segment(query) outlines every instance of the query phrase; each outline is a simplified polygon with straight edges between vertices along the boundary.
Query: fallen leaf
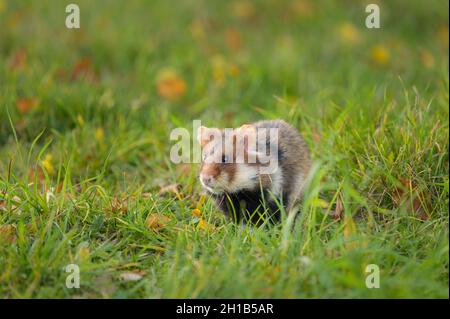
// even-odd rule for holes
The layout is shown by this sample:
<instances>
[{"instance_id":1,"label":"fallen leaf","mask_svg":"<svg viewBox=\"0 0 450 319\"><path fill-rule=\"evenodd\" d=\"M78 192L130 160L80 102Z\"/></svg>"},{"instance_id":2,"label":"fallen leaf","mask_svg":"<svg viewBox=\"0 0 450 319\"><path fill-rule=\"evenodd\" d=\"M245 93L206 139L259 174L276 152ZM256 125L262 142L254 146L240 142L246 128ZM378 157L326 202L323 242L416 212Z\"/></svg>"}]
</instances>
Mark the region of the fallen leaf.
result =
<instances>
[{"instance_id":1,"label":"fallen leaf","mask_svg":"<svg viewBox=\"0 0 450 319\"><path fill-rule=\"evenodd\" d=\"M90 251L88 247L84 246L83 246L79 248L75 258L81 261L85 261L89 259L90 255Z\"/></svg>"},{"instance_id":2,"label":"fallen leaf","mask_svg":"<svg viewBox=\"0 0 450 319\"><path fill-rule=\"evenodd\" d=\"M39 103L39 100L36 98L21 98L16 101L16 106L19 112L23 114L28 112L33 109L37 107Z\"/></svg>"},{"instance_id":3,"label":"fallen leaf","mask_svg":"<svg viewBox=\"0 0 450 319\"><path fill-rule=\"evenodd\" d=\"M0 241L3 241L9 243L13 243L17 240L16 233L15 229L16 229L15 225L10 224L6 224L4 225L0 225Z\"/></svg>"},{"instance_id":4,"label":"fallen leaf","mask_svg":"<svg viewBox=\"0 0 450 319\"><path fill-rule=\"evenodd\" d=\"M336 220L340 220L343 218L344 208L344 207L340 198L340 196L338 196L336 200L335 208L336 209L329 214Z\"/></svg>"},{"instance_id":5,"label":"fallen leaf","mask_svg":"<svg viewBox=\"0 0 450 319\"><path fill-rule=\"evenodd\" d=\"M114 214L124 215L127 211L127 196L125 192L123 192L121 196L116 195L112 198L110 203L111 211Z\"/></svg>"},{"instance_id":6,"label":"fallen leaf","mask_svg":"<svg viewBox=\"0 0 450 319\"><path fill-rule=\"evenodd\" d=\"M205 231L211 231L215 229L215 227L211 224L208 223L205 219L201 218L198 223L197 226L197 228Z\"/></svg>"},{"instance_id":7,"label":"fallen leaf","mask_svg":"<svg viewBox=\"0 0 450 319\"><path fill-rule=\"evenodd\" d=\"M45 176L43 171L41 167L39 166L35 166L34 168L30 168L29 170L28 177L30 182L33 183L36 181L38 185L42 184L45 180Z\"/></svg>"},{"instance_id":8,"label":"fallen leaf","mask_svg":"<svg viewBox=\"0 0 450 319\"><path fill-rule=\"evenodd\" d=\"M402 178L398 180L401 183L402 187L396 187L393 192L392 196L394 204L398 207L405 205L405 208L410 211L418 218L422 220L427 220L429 217L427 213L430 194L423 191L418 190L418 187L409 179Z\"/></svg>"},{"instance_id":9,"label":"fallen leaf","mask_svg":"<svg viewBox=\"0 0 450 319\"><path fill-rule=\"evenodd\" d=\"M173 70L169 69L164 69L159 71L157 77L157 91L160 96L170 101L176 100L183 96L186 92L186 84L184 80Z\"/></svg>"},{"instance_id":10,"label":"fallen leaf","mask_svg":"<svg viewBox=\"0 0 450 319\"><path fill-rule=\"evenodd\" d=\"M89 80L95 80L95 74L93 70L91 58L84 57L75 62L74 66L72 67L71 78L73 80L79 79L82 78Z\"/></svg>"},{"instance_id":11,"label":"fallen leaf","mask_svg":"<svg viewBox=\"0 0 450 319\"><path fill-rule=\"evenodd\" d=\"M357 247L358 246L358 242L353 238L357 231L356 225L352 218L349 214L345 214L344 217L344 234L345 246L347 250L351 250Z\"/></svg>"},{"instance_id":12,"label":"fallen leaf","mask_svg":"<svg viewBox=\"0 0 450 319\"><path fill-rule=\"evenodd\" d=\"M201 213L200 209L196 209L198 208L194 209L192 212L192 215L195 217L201 217Z\"/></svg>"},{"instance_id":13,"label":"fallen leaf","mask_svg":"<svg viewBox=\"0 0 450 319\"><path fill-rule=\"evenodd\" d=\"M179 185L177 184L169 184L171 185L163 186L161 187L159 193L158 191L158 195L162 195L168 193L174 193L180 201L181 199L182 201L181 193L180 195L179 189L178 191Z\"/></svg>"},{"instance_id":14,"label":"fallen leaf","mask_svg":"<svg viewBox=\"0 0 450 319\"><path fill-rule=\"evenodd\" d=\"M142 279L143 277L144 272L140 271L135 271L137 272L125 272L121 274L120 273L119 279L123 281L138 281Z\"/></svg>"},{"instance_id":15,"label":"fallen leaf","mask_svg":"<svg viewBox=\"0 0 450 319\"><path fill-rule=\"evenodd\" d=\"M148 229L156 230L156 231L166 226L166 225L171 219L168 217L162 214L158 213L150 213L147 218L145 224Z\"/></svg>"},{"instance_id":16,"label":"fallen leaf","mask_svg":"<svg viewBox=\"0 0 450 319\"><path fill-rule=\"evenodd\" d=\"M225 41L227 45L232 51L236 52L240 50L241 46L241 38L240 34L238 30L234 28L227 28L225 31Z\"/></svg>"}]
</instances>

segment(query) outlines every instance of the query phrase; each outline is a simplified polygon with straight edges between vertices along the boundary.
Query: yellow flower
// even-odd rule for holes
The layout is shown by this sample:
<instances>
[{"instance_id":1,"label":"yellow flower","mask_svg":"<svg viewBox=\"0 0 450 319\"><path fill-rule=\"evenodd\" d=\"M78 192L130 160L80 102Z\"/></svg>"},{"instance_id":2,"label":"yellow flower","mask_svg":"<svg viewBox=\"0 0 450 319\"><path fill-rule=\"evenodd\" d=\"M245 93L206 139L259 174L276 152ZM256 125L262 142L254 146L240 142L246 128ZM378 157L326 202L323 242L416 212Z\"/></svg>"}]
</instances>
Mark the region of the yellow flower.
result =
<instances>
[{"instance_id":1,"label":"yellow flower","mask_svg":"<svg viewBox=\"0 0 450 319\"><path fill-rule=\"evenodd\" d=\"M339 37L343 43L348 45L352 45L356 44L360 42L360 35L359 31L353 24L349 22L345 22L340 25L338 29L338 33Z\"/></svg>"},{"instance_id":2,"label":"yellow flower","mask_svg":"<svg viewBox=\"0 0 450 319\"><path fill-rule=\"evenodd\" d=\"M54 171L55 171L52 162L52 156L51 154L47 154L44 159L44 160L41 161L41 164L45 169L49 175L53 175Z\"/></svg>"},{"instance_id":3,"label":"yellow flower","mask_svg":"<svg viewBox=\"0 0 450 319\"><path fill-rule=\"evenodd\" d=\"M186 91L186 84L184 80L173 70L169 68L166 68L159 71L157 75L157 90L159 95L164 98L170 101L176 100L184 95Z\"/></svg>"},{"instance_id":4,"label":"yellow flower","mask_svg":"<svg viewBox=\"0 0 450 319\"><path fill-rule=\"evenodd\" d=\"M376 66L383 66L389 63L390 59L390 53L386 47L379 45L378 46L374 46L371 50L370 54L371 60Z\"/></svg>"}]
</instances>

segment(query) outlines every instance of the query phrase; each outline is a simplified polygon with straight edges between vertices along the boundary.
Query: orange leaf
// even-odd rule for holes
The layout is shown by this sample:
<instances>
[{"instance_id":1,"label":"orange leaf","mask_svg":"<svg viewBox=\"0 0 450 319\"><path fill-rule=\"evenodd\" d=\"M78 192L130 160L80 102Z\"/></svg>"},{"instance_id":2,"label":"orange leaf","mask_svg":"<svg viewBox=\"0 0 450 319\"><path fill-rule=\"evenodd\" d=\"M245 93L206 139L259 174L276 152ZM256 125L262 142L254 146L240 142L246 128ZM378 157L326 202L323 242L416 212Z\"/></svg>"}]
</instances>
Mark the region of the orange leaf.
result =
<instances>
[{"instance_id":1,"label":"orange leaf","mask_svg":"<svg viewBox=\"0 0 450 319\"><path fill-rule=\"evenodd\" d=\"M91 59L87 58L80 58L74 65L72 69L71 77L73 80L81 78L85 78L89 80L93 80L95 79L95 75L92 67L92 63Z\"/></svg>"},{"instance_id":2,"label":"orange leaf","mask_svg":"<svg viewBox=\"0 0 450 319\"><path fill-rule=\"evenodd\" d=\"M21 98L16 101L16 106L19 112L23 114L28 112L36 107L39 103L38 99L36 98Z\"/></svg>"},{"instance_id":3,"label":"orange leaf","mask_svg":"<svg viewBox=\"0 0 450 319\"><path fill-rule=\"evenodd\" d=\"M241 47L241 38L240 34L238 30L234 28L227 28L225 31L225 41L228 47L233 51L239 51Z\"/></svg>"},{"instance_id":4,"label":"orange leaf","mask_svg":"<svg viewBox=\"0 0 450 319\"><path fill-rule=\"evenodd\" d=\"M403 187L396 187L392 195L393 200L394 204L398 207L405 205L406 209L413 212L418 219L425 220L429 218L426 212L428 205L429 198L430 194L422 191L417 190L417 186L409 179L401 178L399 180Z\"/></svg>"},{"instance_id":5,"label":"orange leaf","mask_svg":"<svg viewBox=\"0 0 450 319\"><path fill-rule=\"evenodd\" d=\"M184 95L186 91L186 83L176 72L169 69L166 69L159 72L157 76L157 91L160 96L170 101L176 100Z\"/></svg>"},{"instance_id":6,"label":"orange leaf","mask_svg":"<svg viewBox=\"0 0 450 319\"><path fill-rule=\"evenodd\" d=\"M194 209L192 212L192 215L195 217L201 217L201 213L200 209L196 209L198 208Z\"/></svg>"}]
</instances>

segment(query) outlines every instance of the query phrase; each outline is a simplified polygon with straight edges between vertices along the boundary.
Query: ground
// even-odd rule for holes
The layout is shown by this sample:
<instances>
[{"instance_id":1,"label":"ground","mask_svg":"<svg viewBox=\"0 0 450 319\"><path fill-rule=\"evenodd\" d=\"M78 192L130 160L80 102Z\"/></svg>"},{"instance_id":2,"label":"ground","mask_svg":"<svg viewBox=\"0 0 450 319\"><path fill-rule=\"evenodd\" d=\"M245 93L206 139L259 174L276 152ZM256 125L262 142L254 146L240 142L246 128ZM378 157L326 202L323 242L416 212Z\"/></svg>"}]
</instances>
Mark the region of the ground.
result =
<instances>
[{"instance_id":1,"label":"ground","mask_svg":"<svg viewBox=\"0 0 450 319\"><path fill-rule=\"evenodd\" d=\"M0 1L0 296L7 298L195 298L199 297L286 298L449 298L449 240L448 221L449 189L449 134L448 1L380 1L381 29L367 29L365 6L375 1L176 1L72 1L80 7L80 29L67 29L65 1ZM178 126L192 130L192 120L198 119L208 126L233 127L256 120L282 118L297 128L308 142L315 164L302 207L294 224L291 217L274 226L257 227L237 225L223 216L202 193L197 176L198 164L176 164L170 161L170 131ZM74 263L80 271L80 289L66 287L66 266ZM370 283L378 268L380 288L369 289Z\"/></svg>"}]
</instances>

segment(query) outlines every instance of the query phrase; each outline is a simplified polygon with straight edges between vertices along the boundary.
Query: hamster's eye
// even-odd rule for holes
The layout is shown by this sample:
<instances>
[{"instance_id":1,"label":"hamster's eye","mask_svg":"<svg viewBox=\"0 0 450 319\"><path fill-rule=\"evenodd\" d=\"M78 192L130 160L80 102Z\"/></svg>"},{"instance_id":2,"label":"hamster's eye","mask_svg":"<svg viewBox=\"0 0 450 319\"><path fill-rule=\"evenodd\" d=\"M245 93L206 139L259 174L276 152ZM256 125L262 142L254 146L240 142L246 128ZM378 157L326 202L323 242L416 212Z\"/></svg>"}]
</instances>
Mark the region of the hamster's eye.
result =
<instances>
[{"instance_id":1,"label":"hamster's eye","mask_svg":"<svg viewBox=\"0 0 450 319\"><path fill-rule=\"evenodd\" d=\"M227 155L222 155L222 161L220 162L224 163L228 163L229 161L229 159Z\"/></svg>"}]
</instances>

